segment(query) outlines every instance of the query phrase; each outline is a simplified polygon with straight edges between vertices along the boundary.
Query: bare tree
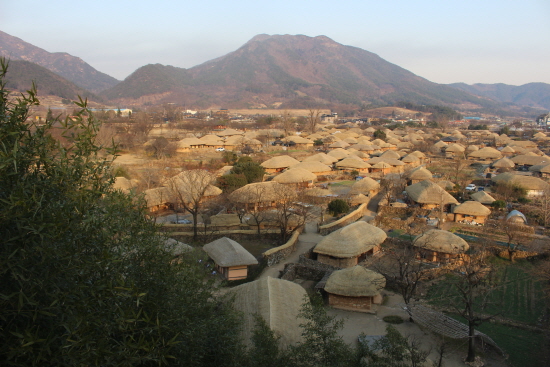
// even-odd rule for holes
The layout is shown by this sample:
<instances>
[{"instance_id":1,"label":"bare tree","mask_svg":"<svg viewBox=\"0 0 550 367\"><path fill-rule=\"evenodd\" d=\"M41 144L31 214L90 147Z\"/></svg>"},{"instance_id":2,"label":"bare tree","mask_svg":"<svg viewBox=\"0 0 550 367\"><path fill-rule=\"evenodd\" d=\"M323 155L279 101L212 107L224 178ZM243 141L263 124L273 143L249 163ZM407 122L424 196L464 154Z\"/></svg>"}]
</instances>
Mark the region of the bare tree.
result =
<instances>
[{"instance_id":1,"label":"bare tree","mask_svg":"<svg viewBox=\"0 0 550 367\"><path fill-rule=\"evenodd\" d=\"M287 136L288 136L292 126L292 124L294 121L294 120L291 115L286 109L285 111L283 111L281 118L282 126L286 137Z\"/></svg>"},{"instance_id":2,"label":"bare tree","mask_svg":"<svg viewBox=\"0 0 550 367\"><path fill-rule=\"evenodd\" d=\"M196 170L185 171L175 176L168 180L168 186L171 194L179 205L193 215L193 237L196 242L198 236L198 215L201 209L203 201L206 196L211 196L218 195L222 191L212 186L216 179L215 175L205 170L195 169Z\"/></svg>"},{"instance_id":3,"label":"bare tree","mask_svg":"<svg viewBox=\"0 0 550 367\"><path fill-rule=\"evenodd\" d=\"M236 190L229 195L229 200L235 204L237 211L248 214L252 220L257 229L258 239L261 235L261 225L268 220L273 213L268 210L272 207L265 205L267 196L272 196L271 187L262 183L253 183Z\"/></svg>"},{"instance_id":4,"label":"bare tree","mask_svg":"<svg viewBox=\"0 0 550 367\"><path fill-rule=\"evenodd\" d=\"M534 201L534 211L537 215L539 219L539 223L545 227L547 227L550 223L550 190L545 190L542 195L538 196Z\"/></svg>"},{"instance_id":5,"label":"bare tree","mask_svg":"<svg viewBox=\"0 0 550 367\"><path fill-rule=\"evenodd\" d=\"M314 133L318 124L319 124L321 117L321 110L317 109L310 109L308 113L307 120L307 127L310 132L310 133Z\"/></svg>"},{"instance_id":6,"label":"bare tree","mask_svg":"<svg viewBox=\"0 0 550 367\"><path fill-rule=\"evenodd\" d=\"M295 190L285 185L277 185L275 189L277 200L276 206L277 222L280 230L281 242L286 242L295 231L302 226L303 227L310 216L310 209L305 202L304 197L302 192L297 194Z\"/></svg>"},{"instance_id":7,"label":"bare tree","mask_svg":"<svg viewBox=\"0 0 550 367\"><path fill-rule=\"evenodd\" d=\"M406 180L402 176L398 175L389 175L380 180L380 193L387 203L389 205L393 200L398 198L404 190L406 184Z\"/></svg>"}]
</instances>

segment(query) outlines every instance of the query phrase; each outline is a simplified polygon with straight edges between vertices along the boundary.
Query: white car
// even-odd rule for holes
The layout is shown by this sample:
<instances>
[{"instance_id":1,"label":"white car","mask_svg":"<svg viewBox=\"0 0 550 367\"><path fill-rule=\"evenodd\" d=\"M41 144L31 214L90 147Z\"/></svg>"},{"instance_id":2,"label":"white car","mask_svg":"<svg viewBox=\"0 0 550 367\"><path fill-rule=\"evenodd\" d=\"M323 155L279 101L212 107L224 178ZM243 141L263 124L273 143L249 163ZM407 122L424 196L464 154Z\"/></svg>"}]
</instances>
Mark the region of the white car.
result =
<instances>
[{"instance_id":1,"label":"white car","mask_svg":"<svg viewBox=\"0 0 550 367\"><path fill-rule=\"evenodd\" d=\"M468 191L475 191L476 189L476 185L474 184L468 184L465 189Z\"/></svg>"},{"instance_id":2,"label":"white car","mask_svg":"<svg viewBox=\"0 0 550 367\"><path fill-rule=\"evenodd\" d=\"M221 152L225 151L225 148L223 147L219 147L215 149L217 150L215 151Z\"/></svg>"}]
</instances>

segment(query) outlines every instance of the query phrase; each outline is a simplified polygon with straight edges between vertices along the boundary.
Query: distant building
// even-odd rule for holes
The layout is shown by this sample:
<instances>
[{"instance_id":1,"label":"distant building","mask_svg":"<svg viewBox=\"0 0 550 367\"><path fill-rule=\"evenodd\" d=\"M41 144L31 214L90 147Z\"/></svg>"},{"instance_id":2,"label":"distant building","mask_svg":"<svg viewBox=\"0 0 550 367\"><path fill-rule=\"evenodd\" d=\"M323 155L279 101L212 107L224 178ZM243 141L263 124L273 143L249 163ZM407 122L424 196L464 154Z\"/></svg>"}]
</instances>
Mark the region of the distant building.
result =
<instances>
[{"instance_id":1,"label":"distant building","mask_svg":"<svg viewBox=\"0 0 550 367\"><path fill-rule=\"evenodd\" d=\"M550 113L546 113L548 114L543 114L537 117L536 121L538 125L546 126L550 125Z\"/></svg>"}]
</instances>

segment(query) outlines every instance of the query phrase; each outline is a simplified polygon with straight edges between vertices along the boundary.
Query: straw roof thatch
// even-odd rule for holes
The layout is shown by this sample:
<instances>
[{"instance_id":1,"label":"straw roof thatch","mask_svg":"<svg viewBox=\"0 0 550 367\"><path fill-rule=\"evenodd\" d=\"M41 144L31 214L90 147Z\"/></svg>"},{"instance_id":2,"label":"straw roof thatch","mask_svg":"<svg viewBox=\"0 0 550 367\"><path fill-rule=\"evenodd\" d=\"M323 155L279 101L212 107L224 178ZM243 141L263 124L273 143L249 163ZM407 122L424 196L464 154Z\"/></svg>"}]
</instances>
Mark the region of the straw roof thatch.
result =
<instances>
[{"instance_id":1,"label":"straw roof thatch","mask_svg":"<svg viewBox=\"0 0 550 367\"><path fill-rule=\"evenodd\" d=\"M277 156L267 160L262 163L261 164L262 167L269 169L275 169L286 168L299 163L297 160L287 155L280 155L282 156Z\"/></svg>"},{"instance_id":2,"label":"straw roof thatch","mask_svg":"<svg viewBox=\"0 0 550 367\"><path fill-rule=\"evenodd\" d=\"M387 150L389 151L385 151L381 156L380 154L380 158L385 158L400 159L401 157L398 152L391 150Z\"/></svg>"},{"instance_id":3,"label":"straw roof thatch","mask_svg":"<svg viewBox=\"0 0 550 367\"><path fill-rule=\"evenodd\" d=\"M351 153L341 148L338 148L333 150L326 154L328 155L338 159L339 160L346 158Z\"/></svg>"},{"instance_id":4,"label":"straw roof thatch","mask_svg":"<svg viewBox=\"0 0 550 367\"><path fill-rule=\"evenodd\" d=\"M425 180L406 187L405 190L410 198L414 201L418 203L425 204L458 204L457 200L438 185L428 180Z\"/></svg>"},{"instance_id":5,"label":"straw roof thatch","mask_svg":"<svg viewBox=\"0 0 550 367\"><path fill-rule=\"evenodd\" d=\"M514 168L515 166L514 162L511 160L505 157L502 158L492 163L492 167L499 168Z\"/></svg>"},{"instance_id":6,"label":"straw roof thatch","mask_svg":"<svg viewBox=\"0 0 550 367\"><path fill-rule=\"evenodd\" d=\"M124 177L115 177L115 181L112 187L112 188L116 190L120 190L124 192L130 192L135 186L135 184L130 180Z\"/></svg>"},{"instance_id":7,"label":"straw roof thatch","mask_svg":"<svg viewBox=\"0 0 550 367\"><path fill-rule=\"evenodd\" d=\"M423 153L419 151L414 151L409 154L414 155L421 159L424 158L426 158L426 155Z\"/></svg>"},{"instance_id":8,"label":"straw roof thatch","mask_svg":"<svg viewBox=\"0 0 550 367\"><path fill-rule=\"evenodd\" d=\"M257 259L238 243L235 241L226 237L222 237L203 246L203 249L216 264L222 267L227 267L243 265L253 265L258 264Z\"/></svg>"},{"instance_id":9,"label":"straw roof thatch","mask_svg":"<svg viewBox=\"0 0 550 367\"><path fill-rule=\"evenodd\" d=\"M229 200L233 202L246 204L265 203L274 202L281 200L281 196L286 197L295 195L295 191L285 185L272 181L267 182L261 182L248 184L236 190L229 195Z\"/></svg>"},{"instance_id":10,"label":"straw roof thatch","mask_svg":"<svg viewBox=\"0 0 550 367\"><path fill-rule=\"evenodd\" d=\"M380 245L387 237L385 232L381 229L363 221L357 221L331 233L322 239L315 247L313 252L340 258L349 258L358 256L370 250L374 247Z\"/></svg>"},{"instance_id":11,"label":"straw roof thatch","mask_svg":"<svg viewBox=\"0 0 550 367\"><path fill-rule=\"evenodd\" d=\"M458 254L466 252L469 248L468 243L460 237L450 232L442 230L432 229L416 237L413 241L413 246L414 246L433 251L454 254Z\"/></svg>"},{"instance_id":12,"label":"straw roof thatch","mask_svg":"<svg viewBox=\"0 0 550 367\"><path fill-rule=\"evenodd\" d=\"M150 189L144 191L144 198L149 208L155 206L162 205L170 201L171 194L168 188L162 187Z\"/></svg>"},{"instance_id":13,"label":"straw roof thatch","mask_svg":"<svg viewBox=\"0 0 550 367\"><path fill-rule=\"evenodd\" d=\"M211 225L212 226L238 226L241 224L241 220L237 214L217 214L219 215L214 215L210 217Z\"/></svg>"},{"instance_id":14,"label":"straw roof thatch","mask_svg":"<svg viewBox=\"0 0 550 367\"><path fill-rule=\"evenodd\" d=\"M453 208L453 213L458 214L470 215L475 216L488 216L492 211L486 207L481 203L477 201L467 201Z\"/></svg>"},{"instance_id":15,"label":"straw roof thatch","mask_svg":"<svg viewBox=\"0 0 550 367\"><path fill-rule=\"evenodd\" d=\"M411 170L408 174L408 178L412 180L429 180L433 178L433 177L432 173L423 166L421 166Z\"/></svg>"},{"instance_id":16,"label":"straw roof thatch","mask_svg":"<svg viewBox=\"0 0 550 367\"><path fill-rule=\"evenodd\" d=\"M317 176L310 171L303 168L291 168L273 178L273 181L278 182L282 184L296 184L306 182L313 182L317 180Z\"/></svg>"},{"instance_id":17,"label":"straw roof thatch","mask_svg":"<svg viewBox=\"0 0 550 367\"><path fill-rule=\"evenodd\" d=\"M444 152L462 153L465 151L465 148L461 145L455 143L448 145Z\"/></svg>"},{"instance_id":18,"label":"straw roof thatch","mask_svg":"<svg viewBox=\"0 0 550 367\"><path fill-rule=\"evenodd\" d=\"M251 339L256 328L256 322L255 315L260 315L275 334L281 337L280 341L285 347L302 341L302 329L298 326L305 321L299 316L302 305L307 298L307 293L304 288L297 284L286 280L266 277L258 280L240 285L229 290L230 295L234 295L234 308L243 314L243 339L247 345L251 345Z\"/></svg>"},{"instance_id":19,"label":"straw roof thatch","mask_svg":"<svg viewBox=\"0 0 550 367\"><path fill-rule=\"evenodd\" d=\"M546 156L542 156L530 155L527 154L523 155L518 155L510 159L516 164L519 165L536 165L548 162L550 162L550 157Z\"/></svg>"},{"instance_id":20,"label":"straw roof thatch","mask_svg":"<svg viewBox=\"0 0 550 367\"><path fill-rule=\"evenodd\" d=\"M190 170L188 171L184 171L175 176L172 177L167 180L164 185L168 188L172 196L179 200L183 200L187 203L193 202L201 197L211 197L220 195L223 191L221 189L210 184L207 185L207 182L213 182L215 178L215 174L202 170ZM203 193L202 191L205 186L207 186Z\"/></svg>"},{"instance_id":21,"label":"straw roof thatch","mask_svg":"<svg viewBox=\"0 0 550 367\"><path fill-rule=\"evenodd\" d=\"M289 169L297 169L297 168L306 170L313 173L328 172L332 170L330 166L327 165L317 161L306 161L290 166Z\"/></svg>"},{"instance_id":22,"label":"straw roof thatch","mask_svg":"<svg viewBox=\"0 0 550 367\"><path fill-rule=\"evenodd\" d=\"M420 158L417 156L411 153L412 154L407 154L407 155L403 157L401 161L405 163L413 163L420 162Z\"/></svg>"},{"instance_id":23,"label":"straw roof thatch","mask_svg":"<svg viewBox=\"0 0 550 367\"><path fill-rule=\"evenodd\" d=\"M308 158L303 159L302 163L307 162L319 162L329 166L333 163L338 161L338 159L332 156L330 156L324 153L319 153L312 156L306 157Z\"/></svg>"},{"instance_id":24,"label":"straw roof thatch","mask_svg":"<svg viewBox=\"0 0 550 367\"><path fill-rule=\"evenodd\" d=\"M313 187L315 188L308 189L304 191L304 195L311 197L322 198L329 198L337 196L333 191L329 189L325 189L317 187Z\"/></svg>"},{"instance_id":25,"label":"straw roof thatch","mask_svg":"<svg viewBox=\"0 0 550 367\"><path fill-rule=\"evenodd\" d=\"M435 183L438 185L447 191L447 190L451 190L453 189L455 185L453 182L446 180L442 180Z\"/></svg>"},{"instance_id":26,"label":"straw roof thatch","mask_svg":"<svg viewBox=\"0 0 550 367\"><path fill-rule=\"evenodd\" d=\"M397 159L392 158L380 157L374 157L376 158L372 158L366 162L373 165L382 162L386 163L392 166L403 166L406 164L405 163Z\"/></svg>"},{"instance_id":27,"label":"straw roof thatch","mask_svg":"<svg viewBox=\"0 0 550 367\"><path fill-rule=\"evenodd\" d=\"M171 238L169 238L164 241L164 250L171 253L171 254L175 256L179 256L185 253L193 251L193 247L187 244L183 243Z\"/></svg>"},{"instance_id":28,"label":"straw roof thatch","mask_svg":"<svg viewBox=\"0 0 550 367\"><path fill-rule=\"evenodd\" d=\"M330 148L345 148L349 146L350 146L350 144L342 140L338 141L337 141L329 145Z\"/></svg>"},{"instance_id":29,"label":"straw roof thatch","mask_svg":"<svg viewBox=\"0 0 550 367\"><path fill-rule=\"evenodd\" d=\"M515 149L510 146L507 146L505 147L500 150L502 154L503 153L515 153L516 151Z\"/></svg>"},{"instance_id":30,"label":"straw roof thatch","mask_svg":"<svg viewBox=\"0 0 550 367\"><path fill-rule=\"evenodd\" d=\"M470 197L476 201L480 202L482 204L489 205L495 201L497 201L491 195L484 191L480 191L470 195Z\"/></svg>"},{"instance_id":31,"label":"straw roof thatch","mask_svg":"<svg viewBox=\"0 0 550 367\"><path fill-rule=\"evenodd\" d=\"M358 205L370 202L370 198L362 194L355 194L357 195L352 195L349 201L351 205Z\"/></svg>"},{"instance_id":32,"label":"straw roof thatch","mask_svg":"<svg viewBox=\"0 0 550 367\"><path fill-rule=\"evenodd\" d=\"M470 157L482 159L498 159L502 157L502 156L501 152L491 147L484 147L484 148L471 152L468 156Z\"/></svg>"},{"instance_id":33,"label":"straw roof thatch","mask_svg":"<svg viewBox=\"0 0 550 367\"><path fill-rule=\"evenodd\" d=\"M324 288L326 292L339 295L353 297L367 297L376 295L385 287L386 281L384 276L374 271L365 268L359 265L357 265L352 267L335 271L329 277Z\"/></svg>"},{"instance_id":34,"label":"straw roof thatch","mask_svg":"<svg viewBox=\"0 0 550 367\"><path fill-rule=\"evenodd\" d=\"M358 157L355 156L355 158L350 157L346 158L341 161L336 163L336 167L341 168L362 169L367 169L371 167L371 165L365 162Z\"/></svg>"},{"instance_id":35,"label":"straw roof thatch","mask_svg":"<svg viewBox=\"0 0 550 367\"><path fill-rule=\"evenodd\" d=\"M351 187L349 193L349 194L353 195L354 194L367 193L372 190L375 190L380 188L380 183L369 177L364 177L364 178L360 180L355 182Z\"/></svg>"},{"instance_id":36,"label":"straw roof thatch","mask_svg":"<svg viewBox=\"0 0 550 367\"><path fill-rule=\"evenodd\" d=\"M537 191L550 189L550 185L541 179L536 177L531 176L517 175L510 172L506 172L492 177L493 182L506 184L515 185L522 187L527 190L535 190Z\"/></svg>"}]
</instances>

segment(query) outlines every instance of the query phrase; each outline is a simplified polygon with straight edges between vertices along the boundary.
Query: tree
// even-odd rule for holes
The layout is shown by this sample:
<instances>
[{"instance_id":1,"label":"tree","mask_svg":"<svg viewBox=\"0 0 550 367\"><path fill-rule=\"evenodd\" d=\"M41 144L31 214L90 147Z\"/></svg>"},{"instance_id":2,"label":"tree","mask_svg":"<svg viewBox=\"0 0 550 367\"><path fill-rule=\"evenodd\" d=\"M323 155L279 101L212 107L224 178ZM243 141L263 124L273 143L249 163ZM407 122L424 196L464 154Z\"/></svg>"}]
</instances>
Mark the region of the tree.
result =
<instances>
[{"instance_id":1,"label":"tree","mask_svg":"<svg viewBox=\"0 0 550 367\"><path fill-rule=\"evenodd\" d=\"M334 216L336 216L340 214L347 213L349 210L349 206L346 201L345 201L341 199L335 199L328 203L327 210Z\"/></svg>"},{"instance_id":2,"label":"tree","mask_svg":"<svg viewBox=\"0 0 550 367\"><path fill-rule=\"evenodd\" d=\"M311 302L304 302L299 316L306 320L299 325L303 330L302 334L304 341L295 346L290 348L290 365L307 367L311 366L330 367L349 366L357 362L357 356L353 348L344 342L338 332L343 326L343 320L337 320L333 317L328 315L324 307L323 300L319 294L316 294L311 297Z\"/></svg>"},{"instance_id":3,"label":"tree","mask_svg":"<svg viewBox=\"0 0 550 367\"><path fill-rule=\"evenodd\" d=\"M316 128L317 126L320 122L321 115L321 111L318 109L310 109L308 113L307 120L306 122L308 131L312 134L315 133Z\"/></svg>"},{"instance_id":4,"label":"tree","mask_svg":"<svg viewBox=\"0 0 550 367\"><path fill-rule=\"evenodd\" d=\"M379 129L373 133L373 137L376 139L386 140L386 133L383 131Z\"/></svg>"},{"instance_id":5,"label":"tree","mask_svg":"<svg viewBox=\"0 0 550 367\"><path fill-rule=\"evenodd\" d=\"M250 157L241 157L237 163L232 167L231 173L245 176L247 180L247 183L259 182L263 180L265 173L265 168L258 163L253 161Z\"/></svg>"},{"instance_id":6,"label":"tree","mask_svg":"<svg viewBox=\"0 0 550 367\"><path fill-rule=\"evenodd\" d=\"M288 136L290 133L290 131L294 122L294 120L291 115L289 111L285 110L282 114L281 119L282 125L284 132L285 136Z\"/></svg>"},{"instance_id":7,"label":"tree","mask_svg":"<svg viewBox=\"0 0 550 367\"><path fill-rule=\"evenodd\" d=\"M210 196L220 194L215 192L218 189L212 186L216 179L215 175L205 170L199 169L194 170L184 171L168 180L168 186L172 196L178 204L192 215L193 219L193 239L196 241L198 237L198 218L205 196Z\"/></svg>"},{"instance_id":8,"label":"tree","mask_svg":"<svg viewBox=\"0 0 550 367\"><path fill-rule=\"evenodd\" d=\"M235 365L242 348L234 337L239 323L234 312L213 295L212 282L190 256L175 262L153 222L148 219L144 207L138 199L112 189L111 163L107 158L115 151L93 145L99 125L82 100L77 104L81 109L75 120L55 121L39 126L27 123L29 109L39 103L34 90L13 100L4 88L4 79L7 69L5 62L0 62L0 194L0 230L4 237L0 252L0 357L4 366L141 366L177 363L190 366L209 365ZM74 133L72 145L64 146L50 135L54 124L61 124L64 133Z\"/></svg>"}]
</instances>

